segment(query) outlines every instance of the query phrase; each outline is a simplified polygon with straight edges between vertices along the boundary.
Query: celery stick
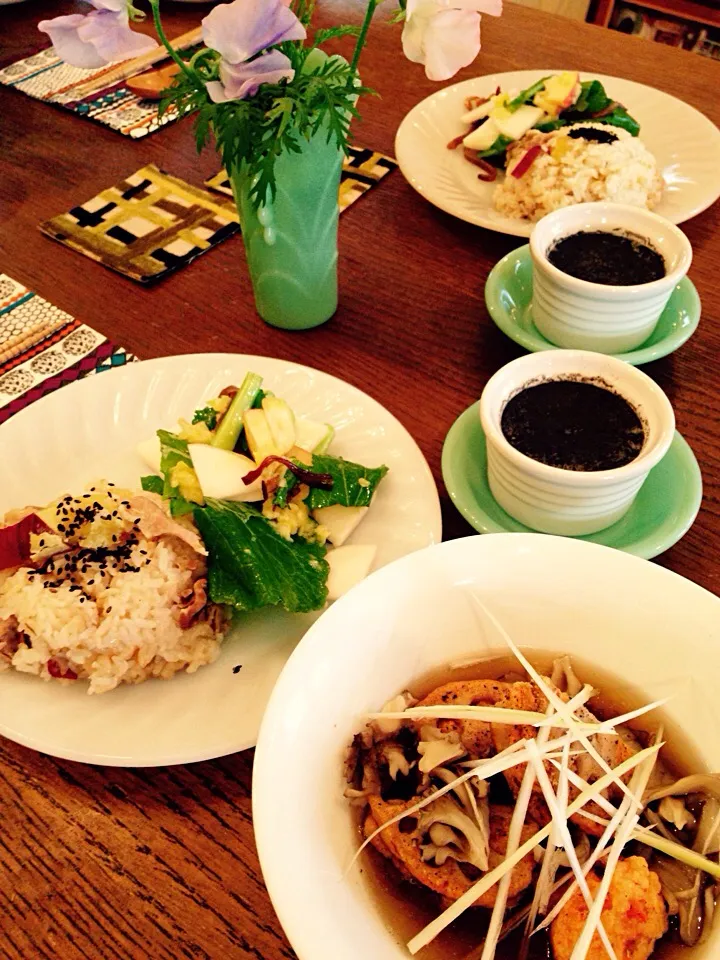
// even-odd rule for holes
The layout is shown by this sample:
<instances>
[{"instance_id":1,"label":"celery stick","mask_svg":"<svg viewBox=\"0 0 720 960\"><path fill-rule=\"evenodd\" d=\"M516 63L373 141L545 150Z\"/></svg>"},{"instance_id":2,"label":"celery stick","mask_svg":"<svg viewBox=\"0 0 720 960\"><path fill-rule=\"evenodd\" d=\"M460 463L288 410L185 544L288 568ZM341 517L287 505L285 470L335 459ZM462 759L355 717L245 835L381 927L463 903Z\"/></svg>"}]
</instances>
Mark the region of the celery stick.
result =
<instances>
[{"instance_id":1,"label":"celery stick","mask_svg":"<svg viewBox=\"0 0 720 960\"><path fill-rule=\"evenodd\" d=\"M242 414L252 407L262 384L262 377L253 373L248 373L245 377L222 420L211 441L211 445L222 449L233 450L242 431L243 427Z\"/></svg>"}]
</instances>

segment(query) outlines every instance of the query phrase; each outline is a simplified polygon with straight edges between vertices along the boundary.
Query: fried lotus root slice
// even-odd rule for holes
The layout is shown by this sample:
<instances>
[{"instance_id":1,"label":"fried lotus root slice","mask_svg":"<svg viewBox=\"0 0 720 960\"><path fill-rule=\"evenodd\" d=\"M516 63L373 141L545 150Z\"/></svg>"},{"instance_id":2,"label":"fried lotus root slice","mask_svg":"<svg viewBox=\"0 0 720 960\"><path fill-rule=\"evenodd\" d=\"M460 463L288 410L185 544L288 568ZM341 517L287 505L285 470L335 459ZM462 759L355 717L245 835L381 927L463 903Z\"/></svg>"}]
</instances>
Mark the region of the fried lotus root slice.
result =
<instances>
[{"instance_id":1,"label":"fried lotus root slice","mask_svg":"<svg viewBox=\"0 0 720 960\"><path fill-rule=\"evenodd\" d=\"M469 889L475 881L466 876L457 861L448 858L442 866L423 861L420 846L420 839L415 830L404 832L406 824L414 821L412 814L407 821L399 821L388 826L371 842L379 852L393 861L404 876L422 884L448 901L455 901ZM490 809L490 869L495 868L504 860L512 808L492 805ZM411 808L417 801L384 801L378 796L372 794L369 798L370 815L365 819L364 830L366 837L370 835L370 822L379 825L385 824L403 810ZM513 899L530 886L533 878L534 858L531 852L514 868L508 896ZM475 902L474 906L492 908L496 898L497 885L494 885ZM536 831L536 825L529 822L523 826L521 842L526 842Z\"/></svg>"},{"instance_id":2,"label":"fried lotus root slice","mask_svg":"<svg viewBox=\"0 0 720 960\"><path fill-rule=\"evenodd\" d=\"M648 960L654 951L655 941L664 935L667 928L667 917L658 876L648 868L646 861L640 857L631 857L619 862L612 878L601 916L603 925L617 957L623 960ZM569 960L588 916L588 910L581 892L577 890L550 926L550 934L554 960ZM585 960L606 960L607 953L596 931ZM594 898L601 881L592 871L587 878L591 894Z\"/></svg>"},{"instance_id":3,"label":"fried lotus root slice","mask_svg":"<svg viewBox=\"0 0 720 960\"><path fill-rule=\"evenodd\" d=\"M535 684L523 680L508 685L507 695L496 703L498 707L544 713L547 708L547 701ZM538 732L535 727L522 725L492 724L492 734L495 750L499 753L523 739L535 739ZM537 823L543 826L550 822L551 818L543 797L540 785L536 782L533 787L528 809L530 817ZM506 769L504 776L513 794L518 795L525 770L525 763ZM556 787L557 779L557 771L547 761L545 766L552 784Z\"/></svg>"},{"instance_id":4,"label":"fried lotus root slice","mask_svg":"<svg viewBox=\"0 0 720 960\"><path fill-rule=\"evenodd\" d=\"M512 684L506 698L499 701L496 706L545 713L549 702L536 685L529 682L521 681ZM638 745L627 736L618 734L603 734L591 738L593 744L612 769L617 766L637 751ZM499 752L523 739L532 739L537 736L537 730L531 726L492 724L492 732L495 748ZM585 753L571 759L571 768L581 777L591 783L603 775L603 771L590 755ZM541 825L546 825L551 819L540 786L535 782L528 809L531 817ZM570 820L587 833L598 837L603 834L605 827L576 812ZM518 795L526 765L521 764L505 771L505 778L514 796ZM584 722L597 722L597 717L584 707L575 710L575 715ZM557 769L546 760L545 767L552 785L556 789L559 777ZM587 811L599 817L607 816L601 807L594 803L588 803ZM607 792L610 799L617 799L620 789L612 786ZM571 784L568 799L572 800L581 792ZM561 736L563 731L559 728L551 730L550 737ZM566 694L558 692L558 696L567 702L568 698Z\"/></svg>"},{"instance_id":5,"label":"fried lotus root slice","mask_svg":"<svg viewBox=\"0 0 720 960\"><path fill-rule=\"evenodd\" d=\"M446 705L495 705L506 697L511 684L493 680L451 681L430 692L416 707ZM488 758L496 753L490 724L482 721L452 720L436 720L436 726L443 732L456 732L469 756L474 759Z\"/></svg>"}]
</instances>

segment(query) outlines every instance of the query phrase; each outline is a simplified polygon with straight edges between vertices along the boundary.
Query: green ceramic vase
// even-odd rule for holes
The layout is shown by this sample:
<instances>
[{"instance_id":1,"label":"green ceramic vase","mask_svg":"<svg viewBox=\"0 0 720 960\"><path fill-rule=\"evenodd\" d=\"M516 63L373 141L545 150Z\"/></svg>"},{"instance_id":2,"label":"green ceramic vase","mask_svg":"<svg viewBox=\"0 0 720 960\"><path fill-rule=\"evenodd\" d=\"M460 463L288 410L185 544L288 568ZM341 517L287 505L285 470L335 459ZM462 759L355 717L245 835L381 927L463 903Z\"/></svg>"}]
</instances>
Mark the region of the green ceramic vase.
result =
<instances>
[{"instance_id":1,"label":"green ceramic vase","mask_svg":"<svg viewBox=\"0 0 720 960\"><path fill-rule=\"evenodd\" d=\"M257 212L249 200L249 182L239 175L233 183L257 310L264 321L276 327L293 330L313 328L329 320L337 309L337 268L338 193L343 155L334 142L328 143L326 132L322 131L303 144L300 153L284 154L276 161L276 196Z\"/></svg>"}]
</instances>

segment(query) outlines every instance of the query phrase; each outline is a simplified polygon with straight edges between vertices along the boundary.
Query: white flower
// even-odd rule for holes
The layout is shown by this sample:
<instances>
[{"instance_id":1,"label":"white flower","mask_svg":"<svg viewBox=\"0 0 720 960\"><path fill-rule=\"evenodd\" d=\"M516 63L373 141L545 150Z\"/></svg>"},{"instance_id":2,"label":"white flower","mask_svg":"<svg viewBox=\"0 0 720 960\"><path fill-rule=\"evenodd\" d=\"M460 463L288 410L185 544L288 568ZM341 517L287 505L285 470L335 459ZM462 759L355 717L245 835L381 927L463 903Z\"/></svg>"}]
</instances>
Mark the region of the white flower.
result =
<instances>
[{"instance_id":1,"label":"white flower","mask_svg":"<svg viewBox=\"0 0 720 960\"><path fill-rule=\"evenodd\" d=\"M404 54L410 61L425 64L427 78L437 81L447 80L474 60L480 50L480 31L481 13L499 16L502 12L502 0L407 0L406 15L402 38Z\"/></svg>"}]
</instances>

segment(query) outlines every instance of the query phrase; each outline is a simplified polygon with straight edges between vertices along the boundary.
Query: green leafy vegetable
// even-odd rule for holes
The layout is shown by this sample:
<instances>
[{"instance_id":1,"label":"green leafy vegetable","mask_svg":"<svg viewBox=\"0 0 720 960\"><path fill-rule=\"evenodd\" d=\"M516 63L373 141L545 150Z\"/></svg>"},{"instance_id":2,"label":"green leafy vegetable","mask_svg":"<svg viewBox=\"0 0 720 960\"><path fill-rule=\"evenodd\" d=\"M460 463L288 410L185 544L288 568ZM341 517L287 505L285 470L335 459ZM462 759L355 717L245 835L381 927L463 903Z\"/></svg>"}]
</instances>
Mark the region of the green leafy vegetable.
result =
<instances>
[{"instance_id":1,"label":"green leafy vegetable","mask_svg":"<svg viewBox=\"0 0 720 960\"><path fill-rule=\"evenodd\" d=\"M271 523L252 507L244 503L207 499L204 507L195 508L194 517L209 554L208 594L213 602L229 604L239 610L246 611L268 606L280 606L292 613L306 612L322 608L326 602L328 567L323 546L300 539L287 540L278 534Z\"/></svg>"},{"instance_id":2,"label":"green leafy vegetable","mask_svg":"<svg viewBox=\"0 0 720 960\"><path fill-rule=\"evenodd\" d=\"M243 429L242 417L244 412L252 407L261 388L263 378L253 373L248 373L234 397L212 439L211 444L222 449L233 450Z\"/></svg>"},{"instance_id":3,"label":"green leafy vegetable","mask_svg":"<svg viewBox=\"0 0 720 960\"><path fill-rule=\"evenodd\" d=\"M502 134L500 134L489 148L483 151L478 151L478 157L488 160L492 162L494 158L499 158L503 160L508 146L514 142L512 139Z\"/></svg>"},{"instance_id":4,"label":"green leafy vegetable","mask_svg":"<svg viewBox=\"0 0 720 960\"><path fill-rule=\"evenodd\" d=\"M581 83L581 92L576 103L572 106L571 110L573 114L597 113L605 109L610 105L611 101L607 95L601 82L597 80L585 81Z\"/></svg>"},{"instance_id":5,"label":"green leafy vegetable","mask_svg":"<svg viewBox=\"0 0 720 960\"><path fill-rule=\"evenodd\" d=\"M148 475L141 478L141 487L143 491L154 493L163 496L164 482L162 477L155 475Z\"/></svg>"},{"instance_id":6,"label":"green leafy vegetable","mask_svg":"<svg viewBox=\"0 0 720 960\"><path fill-rule=\"evenodd\" d=\"M170 501L170 509L173 516L183 515L193 511L196 505L186 499L182 495L178 486L174 486L170 478L173 469L181 462L192 470L192 461L189 454L187 442L168 431L158 429L157 433L161 444L161 460L160 467L163 480L162 496Z\"/></svg>"},{"instance_id":7,"label":"green leafy vegetable","mask_svg":"<svg viewBox=\"0 0 720 960\"><path fill-rule=\"evenodd\" d=\"M281 479L273 497L273 503L277 506L283 508L287 505L290 494L299 482L297 477L289 470L286 470ZM293 462L299 462L294 459Z\"/></svg>"},{"instance_id":8,"label":"green leafy vegetable","mask_svg":"<svg viewBox=\"0 0 720 960\"><path fill-rule=\"evenodd\" d=\"M551 118L538 122L533 129L543 132L551 132L566 126L575 121L559 118Z\"/></svg>"},{"instance_id":9,"label":"green leafy vegetable","mask_svg":"<svg viewBox=\"0 0 720 960\"><path fill-rule=\"evenodd\" d=\"M551 77L547 76L537 81L521 92L515 97L507 103L507 109L513 112L526 103L531 103L535 95L543 89L546 81Z\"/></svg>"},{"instance_id":10,"label":"green leafy vegetable","mask_svg":"<svg viewBox=\"0 0 720 960\"><path fill-rule=\"evenodd\" d=\"M604 116L595 118L593 122L603 123L621 128L627 130L633 137L637 137L640 132L640 125L628 112L622 105L617 105L612 112Z\"/></svg>"},{"instance_id":11,"label":"green leafy vegetable","mask_svg":"<svg viewBox=\"0 0 720 960\"><path fill-rule=\"evenodd\" d=\"M209 430L214 430L217 424L218 414L216 410L209 406L204 407L204 408L196 410L193 416L192 424L196 424L202 422L206 424Z\"/></svg>"},{"instance_id":12,"label":"green leafy vegetable","mask_svg":"<svg viewBox=\"0 0 720 960\"><path fill-rule=\"evenodd\" d=\"M330 474L333 478L333 489L311 488L305 502L312 509L338 504L346 506L369 506L376 488L388 471L388 467L368 468L344 459L326 455L313 455L312 468L314 472Z\"/></svg>"}]
</instances>

